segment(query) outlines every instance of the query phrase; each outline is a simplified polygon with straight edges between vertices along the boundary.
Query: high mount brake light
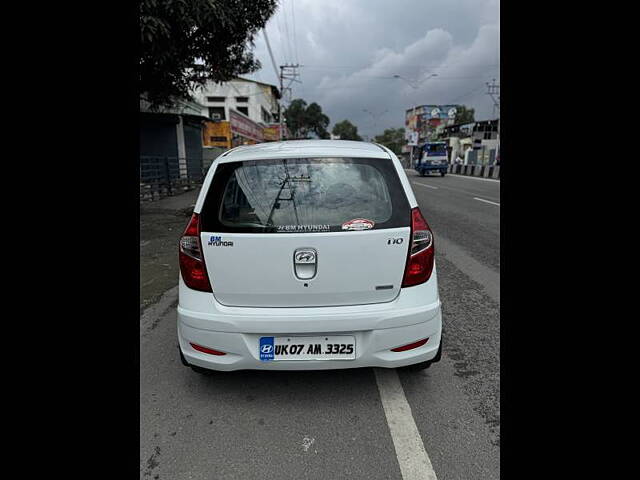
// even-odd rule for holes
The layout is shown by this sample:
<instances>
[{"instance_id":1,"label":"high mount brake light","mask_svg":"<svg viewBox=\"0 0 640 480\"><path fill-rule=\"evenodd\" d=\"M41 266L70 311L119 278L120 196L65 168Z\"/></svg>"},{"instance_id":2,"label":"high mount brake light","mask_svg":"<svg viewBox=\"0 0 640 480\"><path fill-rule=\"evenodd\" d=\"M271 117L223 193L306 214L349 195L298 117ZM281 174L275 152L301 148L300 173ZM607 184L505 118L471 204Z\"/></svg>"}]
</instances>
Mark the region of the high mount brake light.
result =
<instances>
[{"instance_id":1,"label":"high mount brake light","mask_svg":"<svg viewBox=\"0 0 640 480\"><path fill-rule=\"evenodd\" d=\"M212 292L203 256L200 239L200 218L198 214L194 212L179 242L179 257L180 269L184 283L191 289L207 292Z\"/></svg>"},{"instance_id":2,"label":"high mount brake light","mask_svg":"<svg viewBox=\"0 0 640 480\"><path fill-rule=\"evenodd\" d=\"M426 282L430 277L433 270L434 260L434 247L433 236L431 231L419 208L417 207L411 210L412 223L411 224L411 244L408 255L402 287L406 287L418 285Z\"/></svg>"}]
</instances>

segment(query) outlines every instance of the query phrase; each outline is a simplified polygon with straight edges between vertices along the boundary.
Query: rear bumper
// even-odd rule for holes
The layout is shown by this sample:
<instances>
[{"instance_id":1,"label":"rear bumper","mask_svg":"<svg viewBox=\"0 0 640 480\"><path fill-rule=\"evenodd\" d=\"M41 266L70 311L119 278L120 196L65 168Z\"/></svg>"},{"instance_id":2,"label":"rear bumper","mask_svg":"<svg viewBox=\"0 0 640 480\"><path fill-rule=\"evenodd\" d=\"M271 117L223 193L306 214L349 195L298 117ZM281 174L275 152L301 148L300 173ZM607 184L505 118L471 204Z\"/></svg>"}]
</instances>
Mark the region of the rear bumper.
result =
<instances>
[{"instance_id":1,"label":"rear bumper","mask_svg":"<svg viewBox=\"0 0 640 480\"><path fill-rule=\"evenodd\" d=\"M418 173L433 171L444 172L442 171L447 172L448 168L448 165L444 164L446 165L428 166L424 166L416 167L416 171L420 172Z\"/></svg>"},{"instance_id":2,"label":"rear bumper","mask_svg":"<svg viewBox=\"0 0 640 480\"><path fill-rule=\"evenodd\" d=\"M210 369L226 371L247 369L264 370L315 370L369 367L379 367L394 368L431 360L436 356L440 343L442 326L440 310L428 321L412 325L386 329L340 332L354 335L356 344L356 359L350 360L260 361L259 356L259 345L261 334L232 333L198 329L187 325L178 318L178 336L181 350L186 360L190 364ZM403 352L392 352L390 349L429 337L426 345ZM190 342L228 353L222 356L210 355L194 350ZM336 332L319 331L315 334L322 335ZM281 332L283 336L289 332Z\"/></svg>"},{"instance_id":3,"label":"rear bumper","mask_svg":"<svg viewBox=\"0 0 640 480\"><path fill-rule=\"evenodd\" d=\"M227 307L216 302L214 295L189 290L180 279L180 303L177 310L177 325L180 348L187 362L193 365L216 370L260 369L265 370L306 370L369 367L399 367L431 360L436 356L440 342L442 326L441 309L437 291L437 278L435 268L432 277L425 284L403 289L395 301L379 304L353 306L306 308L261 308ZM261 336L310 336L332 334L354 335L356 343L356 359L350 360L260 361L258 349ZM392 348L408 344L429 337L428 342L423 346L403 352L391 352ZM224 356L214 356L194 350L190 343L225 352ZM185 308L185 303L193 308Z\"/></svg>"}]
</instances>

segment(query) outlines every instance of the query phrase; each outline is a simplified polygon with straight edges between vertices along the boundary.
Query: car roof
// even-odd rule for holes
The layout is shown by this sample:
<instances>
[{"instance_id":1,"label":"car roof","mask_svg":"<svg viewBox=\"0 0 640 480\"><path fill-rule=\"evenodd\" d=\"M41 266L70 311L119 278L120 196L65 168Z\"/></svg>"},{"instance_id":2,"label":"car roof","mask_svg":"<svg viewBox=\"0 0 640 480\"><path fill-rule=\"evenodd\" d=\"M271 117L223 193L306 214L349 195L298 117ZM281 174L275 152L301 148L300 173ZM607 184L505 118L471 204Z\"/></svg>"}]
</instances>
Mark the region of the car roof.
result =
<instances>
[{"instance_id":1,"label":"car roof","mask_svg":"<svg viewBox=\"0 0 640 480\"><path fill-rule=\"evenodd\" d=\"M278 142L269 142L252 145L240 146L226 152L219 156L215 161L222 163L251 160L282 158L325 157L357 157L390 159L389 153L382 147L376 143L342 140L290 140Z\"/></svg>"}]
</instances>

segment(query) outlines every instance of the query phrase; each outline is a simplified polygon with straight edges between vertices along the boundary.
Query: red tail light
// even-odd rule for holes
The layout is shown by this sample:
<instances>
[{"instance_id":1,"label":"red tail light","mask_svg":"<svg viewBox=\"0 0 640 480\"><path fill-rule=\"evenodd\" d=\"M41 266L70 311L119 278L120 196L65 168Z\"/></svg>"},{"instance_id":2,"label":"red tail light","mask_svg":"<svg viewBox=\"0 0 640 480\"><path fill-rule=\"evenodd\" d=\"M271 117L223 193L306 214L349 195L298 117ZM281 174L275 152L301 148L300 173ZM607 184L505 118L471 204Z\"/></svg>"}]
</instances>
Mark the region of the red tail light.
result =
<instances>
[{"instance_id":1,"label":"red tail light","mask_svg":"<svg viewBox=\"0 0 640 480\"><path fill-rule=\"evenodd\" d=\"M203 257L200 239L200 226L199 215L195 213L192 216L188 225L180 240L179 249L179 256L180 270L185 284L192 289L207 292L212 292L212 291Z\"/></svg>"},{"instance_id":2,"label":"red tail light","mask_svg":"<svg viewBox=\"0 0 640 480\"><path fill-rule=\"evenodd\" d=\"M412 209L411 242L402 287L406 287L418 285L426 282L430 277L433 269L434 261L434 246L432 233L426 221L420 211L418 207Z\"/></svg>"},{"instance_id":3,"label":"red tail light","mask_svg":"<svg viewBox=\"0 0 640 480\"><path fill-rule=\"evenodd\" d=\"M205 347L192 343L189 344L196 350L205 353L218 356L226 355L226 353Z\"/></svg>"},{"instance_id":4,"label":"red tail light","mask_svg":"<svg viewBox=\"0 0 640 480\"><path fill-rule=\"evenodd\" d=\"M426 344L429 338L427 338L413 343L391 349L391 351L395 352L399 352L406 351L408 350L417 348Z\"/></svg>"}]
</instances>

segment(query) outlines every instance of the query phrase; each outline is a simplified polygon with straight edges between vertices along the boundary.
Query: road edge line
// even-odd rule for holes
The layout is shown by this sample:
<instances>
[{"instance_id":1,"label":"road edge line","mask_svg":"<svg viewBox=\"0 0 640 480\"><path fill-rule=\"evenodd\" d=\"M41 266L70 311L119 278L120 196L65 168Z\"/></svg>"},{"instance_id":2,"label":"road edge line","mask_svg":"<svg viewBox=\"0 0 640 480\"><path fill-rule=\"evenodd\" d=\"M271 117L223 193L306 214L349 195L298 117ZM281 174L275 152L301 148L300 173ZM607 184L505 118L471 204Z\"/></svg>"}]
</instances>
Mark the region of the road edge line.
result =
<instances>
[{"instance_id":1,"label":"road edge line","mask_svg":"<svg viewBox=\"0 0 640 480\"><path fill-rule=\"evenodd\" d=\"M177 301L178 295L179 285L175 285L163 293L158 301L147 306L140 316L140 333L143 334L148 332L149 324L153 324L154 321L166 313L175 301Z\"/></svg>"},{"instance_id":2,"label":"road edge line","mask_svg":"<svg viewBox=\"0 0 640 480\"><path fill-rule=\"evenodd\" d=\"M403 480L438 480L415 422L398 375L395 369L381 368L373 368L379 392L390 433L392 438Z\"/></svg>"},{"instance_id":3,"label":"road edge line","mask_svg":"<svg viewBox=\"0 0 640 480\"><path fill-rule=\"evenodd\" d=\"M491 201L476 197L472 197L476 200L487 203L495 205L500 206L500 203L495 202Z\"/></svg>"}]
</instances>

